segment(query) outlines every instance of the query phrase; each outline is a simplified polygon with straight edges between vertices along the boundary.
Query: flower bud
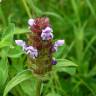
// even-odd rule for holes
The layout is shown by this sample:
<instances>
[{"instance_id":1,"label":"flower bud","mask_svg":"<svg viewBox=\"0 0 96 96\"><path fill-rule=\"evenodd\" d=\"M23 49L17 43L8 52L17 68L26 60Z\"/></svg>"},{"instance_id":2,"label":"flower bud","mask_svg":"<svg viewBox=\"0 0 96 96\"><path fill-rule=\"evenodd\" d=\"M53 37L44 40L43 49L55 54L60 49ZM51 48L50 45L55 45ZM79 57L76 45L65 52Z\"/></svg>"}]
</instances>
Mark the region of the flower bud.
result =
<instances>
[{"instance_id":1,"label":"flower bud","mask_svg":"<svg viewBox=\"0 0 96 96\"><path fill-rule=\"evenodd\" d=\"M54 58L53 58L51 63L52 65L56 65L57 63L56 59Z\"/></svg>"},{"instance_id":2,"label":"flower bud","mask_svg":"<svg viewBox=\"0 0 96 96\"><path fill-rule=\"evenodd\" d=\"M34 19L29 19L28 22L29 25L32 26L33 26L34 22Z\"/></svg>"}]
</instances>

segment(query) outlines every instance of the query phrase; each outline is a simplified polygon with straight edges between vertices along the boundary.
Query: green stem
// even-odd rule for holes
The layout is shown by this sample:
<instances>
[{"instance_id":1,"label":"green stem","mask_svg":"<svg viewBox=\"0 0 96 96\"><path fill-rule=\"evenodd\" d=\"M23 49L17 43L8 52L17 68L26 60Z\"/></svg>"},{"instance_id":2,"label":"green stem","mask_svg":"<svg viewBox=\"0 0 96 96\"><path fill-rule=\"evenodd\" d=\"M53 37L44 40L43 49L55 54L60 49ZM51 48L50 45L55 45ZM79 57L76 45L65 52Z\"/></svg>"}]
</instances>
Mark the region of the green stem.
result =
<instances>
[{"instance_id":1,"label":"green stem","mask_svg":"<svg viewBox=\"0 0 96 96\"><path fill-rule=\"evenodd\" d=\"M30 10L27 4L26 0L22 0L22 2L28 15L30 19L32 17L30 11Z\"/></svg>"},{"instance_id":2,"label":"green stem","mask_svg":"<svg viewBox=\"0 0 96 96\"><path fill-rule=\"evenodd\" d=\"M39 79L38 78L36 85L37 83L36 88L36 96L40 96L41 84L42 81Z\"/></svg>"}]
</instances>

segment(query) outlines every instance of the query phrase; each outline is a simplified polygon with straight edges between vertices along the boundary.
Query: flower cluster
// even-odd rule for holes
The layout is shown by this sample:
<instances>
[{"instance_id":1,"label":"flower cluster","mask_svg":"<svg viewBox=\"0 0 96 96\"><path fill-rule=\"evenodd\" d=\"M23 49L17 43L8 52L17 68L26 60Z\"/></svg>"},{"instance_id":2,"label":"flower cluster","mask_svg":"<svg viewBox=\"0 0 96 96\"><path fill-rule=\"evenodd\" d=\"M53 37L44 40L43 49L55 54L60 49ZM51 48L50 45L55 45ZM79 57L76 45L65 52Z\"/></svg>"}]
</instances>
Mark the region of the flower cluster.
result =
<instances>
[{"instance_id":1,"label":"flower cluster","mask_svg":"<svg viewBox=\"0 0 96 96\"><path fill-rule=\"evenodd\" d=\"M64 40L58 40L53 44L52 40L54 36L53 35L53 28L52 30L51 26L49 22L49 19L46 17L39 17L41 18L29 19L28 21L29 27L31 31L31 33L29 35L27 44L22 40L15 40L16 44L20 46L21 46L25 53L29 55L31 57L31 61L35 61L33 60L37 61L35 62L36 64L34 65L38 66L33 70L35 70L34 72L38 74L44 74L50 70L51 70L52 65L54 65L58 62L55 60L56 59L52 57L52 54L58 50L58 47L63 45L64 44Z\"/></svg>"}]
</instances>

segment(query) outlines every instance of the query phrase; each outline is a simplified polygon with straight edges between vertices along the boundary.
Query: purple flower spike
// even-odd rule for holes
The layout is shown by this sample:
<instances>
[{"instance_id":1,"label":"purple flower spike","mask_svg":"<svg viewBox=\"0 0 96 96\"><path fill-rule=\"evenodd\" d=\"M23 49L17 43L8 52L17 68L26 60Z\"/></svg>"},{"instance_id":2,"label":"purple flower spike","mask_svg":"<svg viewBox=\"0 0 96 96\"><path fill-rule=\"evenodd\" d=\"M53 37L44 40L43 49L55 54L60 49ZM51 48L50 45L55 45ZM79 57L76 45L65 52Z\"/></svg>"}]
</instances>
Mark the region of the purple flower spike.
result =
<instances>
[{"instance_id":1,"label":"purple flower spike","mask_svg":"<svg viewBox=\"0 0 96 96\"><path fill-rule=\"evenodd\" d=\"M28 22L29 25L32 26L33 26L34 22L34 19L29 19Z\"/></svg>"},{"instance_id":2,"label":"purple flower spike","mask_svg":"<svg viewBox=\"0 0 96 96\"><path fill-rule=\"evenodd\" d=\"M53 32L52 28L48 27L46 27L43 31L42 29L42 33L41 36L42 40L49 40L53 38L53 34L50 32Z\"/></svg>"},{"instance_id":3,"label":"purple flower spike","mask_svg":"<svg viewBox=\"0 0 96 96\"><path fill-rule=\"evenodd\" d=\"M37 49L33 48L35 47L29 46L25 48L26 54L29 54L31 58L32 57L34 59L38 56L38 52Z\"/></svg>"},{"instance_id":4,"label":"purple flower spike","mask_svg":"<svg viewBox=\"0 0 96 96\"><path fill-rule=\"evenodd\" d=\"M53 58L51 63L52 65L56 65L57 63L56 59L54 58Z\"/></svg>"},{"instance_id":5,"label":"purple flower spike","mask_svg":"<svg viewBox=\"0 0 96 96\"><path fill-rule=\"evenodd\" d=\"M25 42L22 40L15 40L15 41L17 45L22 47L26 46Z\"/></svg>"}]
</instances>

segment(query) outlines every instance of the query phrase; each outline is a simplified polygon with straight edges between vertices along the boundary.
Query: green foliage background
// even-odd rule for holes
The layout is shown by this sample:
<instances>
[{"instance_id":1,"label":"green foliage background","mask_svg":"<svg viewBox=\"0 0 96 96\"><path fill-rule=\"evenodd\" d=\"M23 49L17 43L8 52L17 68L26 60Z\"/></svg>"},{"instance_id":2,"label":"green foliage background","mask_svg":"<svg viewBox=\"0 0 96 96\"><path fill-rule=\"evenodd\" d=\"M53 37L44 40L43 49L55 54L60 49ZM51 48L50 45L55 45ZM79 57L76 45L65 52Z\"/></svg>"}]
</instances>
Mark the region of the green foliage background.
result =
<instances>
[{"instance_id":1,"label":"green foliage background","mask_svg":"<svg viewBox=\"0 0 96 96\"><path fill-rule=\"evenodd\" d=\"M53 68L52 75L48 81L43 83L42 85L41 92L42 96L96 96L96 0L1 0L0 5L0 96L34 96L35 91L35 79L27 69L27 66L26 57L23 53L21 48L15 45L15 44L14 40L19 39L27 40L26 39L26 35L29 31L27 22L29 18L33 18L43 16L47 16L49 17L54 31L55 39L65 39L66 42L64 46L62 46L54 56L58 59L58 64Z\"/></svg>"}]
</instances>

